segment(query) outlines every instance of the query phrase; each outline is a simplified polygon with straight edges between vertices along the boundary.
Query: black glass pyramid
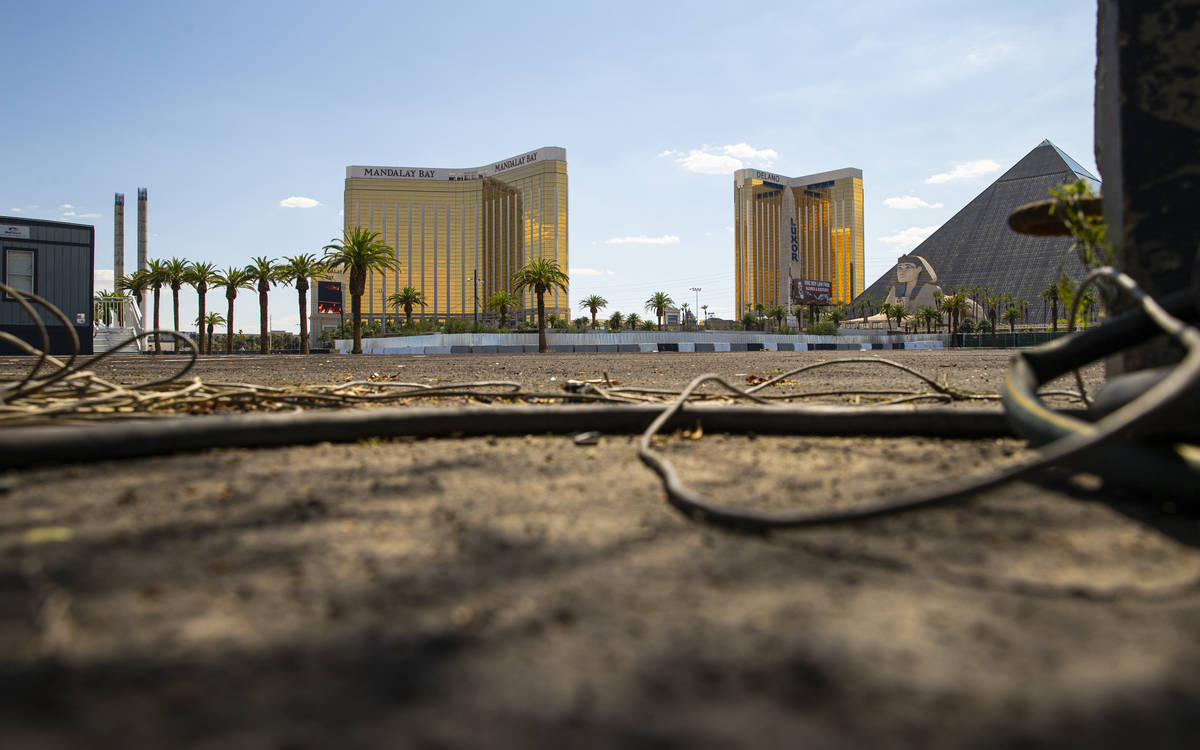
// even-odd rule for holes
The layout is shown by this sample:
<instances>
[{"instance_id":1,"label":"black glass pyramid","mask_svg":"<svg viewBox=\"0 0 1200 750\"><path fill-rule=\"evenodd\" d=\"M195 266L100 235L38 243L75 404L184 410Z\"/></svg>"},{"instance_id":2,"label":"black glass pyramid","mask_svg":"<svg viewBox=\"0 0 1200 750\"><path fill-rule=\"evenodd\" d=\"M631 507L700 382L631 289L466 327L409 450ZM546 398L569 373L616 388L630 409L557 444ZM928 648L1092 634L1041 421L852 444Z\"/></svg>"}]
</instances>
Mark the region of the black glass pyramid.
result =
<instances>
[{"instance_id":1,"label":"black glass pyramid","mask_svg":"<svg viewBox=\"0 0 1200 750\"><path fill-rule=\"evenodd\" d=\"M1071 237L1037 237L1014 233L1007 224L1008 216L1021 204L1051 198L1048 190L1083 177L1099 192L1099 181L1049 140L1045 140L1019 161L910 253L924 259L937 275L937 284L948 294L957 288L988 287L993 294L1007 292L1029 302L1027 323L1050 324L1048 311L1039 294L1064 271L1075 279L1084 277L1082 265L1072 250ZM889 288L898 285L895 265L861 294L879 302L887 296Z\"/></svg>"}]
</instances>

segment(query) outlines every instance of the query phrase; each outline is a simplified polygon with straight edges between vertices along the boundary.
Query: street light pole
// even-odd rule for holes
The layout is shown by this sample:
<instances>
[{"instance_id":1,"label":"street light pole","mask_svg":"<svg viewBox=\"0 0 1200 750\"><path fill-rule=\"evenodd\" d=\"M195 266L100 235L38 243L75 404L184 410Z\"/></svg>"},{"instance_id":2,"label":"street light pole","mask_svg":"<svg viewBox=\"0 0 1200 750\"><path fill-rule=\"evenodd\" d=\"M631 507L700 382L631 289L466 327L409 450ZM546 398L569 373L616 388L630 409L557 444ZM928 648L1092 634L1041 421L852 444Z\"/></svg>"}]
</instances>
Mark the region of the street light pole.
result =
<instances>
[{"instance_id":1,"label":"street light pole","mask_svg":"<svg viewBox=\"0 0 1200 750\"><path fill-rule=\"evenodd\" d=\"M695 299L696 305L695 309L697 312L697 322L698 320L699 309L700 310L698 299L699 299L699 294L702 289L698 287L693 287L688 290L695 292Z\"/></svg>"},{"instance_id":2,"label":"street light pole","mask_svg":"<svg viewBox=\"0 0 1200 750\"><path fill-rule=\"evenodd\" d=\"M468 279L473 283L474 291L474 322L478 325L478 270L477 267L474 271L473 277Z\"/></svg>"}]
</instances>

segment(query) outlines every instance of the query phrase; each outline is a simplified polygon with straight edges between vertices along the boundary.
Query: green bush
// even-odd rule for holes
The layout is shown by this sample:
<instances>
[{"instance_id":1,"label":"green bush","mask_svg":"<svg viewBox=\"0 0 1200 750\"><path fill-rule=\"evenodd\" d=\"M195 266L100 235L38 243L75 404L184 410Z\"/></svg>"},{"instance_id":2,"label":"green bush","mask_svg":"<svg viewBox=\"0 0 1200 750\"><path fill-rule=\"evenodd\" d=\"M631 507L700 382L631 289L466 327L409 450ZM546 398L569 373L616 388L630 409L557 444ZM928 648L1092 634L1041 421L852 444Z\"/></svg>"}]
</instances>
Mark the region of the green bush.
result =
<instances>
[{"instance_id":1,"label":"green bush","mask_svg":"<svg viewBox=\"0 0 1200 750\"><path fill-rule=\"evenodd\" d=\"M808 326L807 333L813 335L829 335L834 336L839 335L838 325L832 321L821 321Z\"/></svg>"}]
</instances>

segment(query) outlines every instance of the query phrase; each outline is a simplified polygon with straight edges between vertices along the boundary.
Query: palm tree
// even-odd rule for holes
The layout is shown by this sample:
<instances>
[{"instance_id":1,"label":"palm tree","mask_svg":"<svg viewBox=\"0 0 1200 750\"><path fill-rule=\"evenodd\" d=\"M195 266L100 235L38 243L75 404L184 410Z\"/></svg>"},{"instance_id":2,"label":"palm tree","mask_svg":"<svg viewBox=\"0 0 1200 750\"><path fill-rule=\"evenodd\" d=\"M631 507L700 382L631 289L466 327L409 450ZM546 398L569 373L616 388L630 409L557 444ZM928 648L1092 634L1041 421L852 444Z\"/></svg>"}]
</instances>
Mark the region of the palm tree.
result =
<instances>
[{"instance_id":1,"label":"palm tree","mask_svg":"<svg viewBox=\"0 0 1200 750\"><path fill-rule=\"evenodd\" d=\"M924 322L927 328L927 333L932 333L932 326L935 321L940 324L941 320L941 313L935 308L929 305L925 305L918 308L915 314L918 320Z\"/></svg>"},{"instance_id":2,"label":"palm tree","mask_svg":"<svg viewBox=\"0 0 1200 750\"><path fill-rule=\"evenodd\" d=\"M160 326L160 307L162 286L167 282L167 264L159 259L152 259L148 261L146 272L148 276L150 288L153 292L153 322L155 353L160 355L162 351L160 336L157 332Z\"/></svg>"},{"instance_id":3,"label":"palm tree","mask_svg":"<svg viewBox=\"0 0 1200 750\"><path fill-rule=\"evenodd\" d=\"M268 309L268 293L271 285L279 280L279 267L275 261L264 256L255 256L247 267L256 282L259 300L260 314L260 354L268 354L270 350L270 339Z\"/></svg>"},{"instance_id":4,"label":"palm tree","mask_svg":"<svg viewBox=\"0 0 1200 750\"><path fill-rule=\"evenodd\" d=\"M508 312L514 308L518 302L515 296L509 290L499 290L492 295L486 302L486 306L493 309L496 309L500 317L499 322L499 326L502 330L505 326Z\"/></svg>"},{"instance_id":5,"label":"palm tree","mask_svg":"<svg viewBox=\"0 0 1200 750\"><path fill-rule=\"evenodd\" d=\"M405 287L404 289L389 296L386 301L386 305L398 311L403 308L406 318L406 325L411 326L413 306L416 305L422 307L426 305L422 292L417 290L412 287Z\"/></svg>"},{"instance_id":6,"label":"palm tree","mask_svg":"<svg viewBox=\"0 0 1200 750\"><path fill-rule=\"evenodd\" d=\"M707 311L709 307L707 304L700 307L703 313L703 318L700 324L707 326L707 319L708 315Z\"/></svg>"},{"instance_id":7,"label":"palm tree","mask_svg":"<svg viewBox=\"0 0 1200 750\"><path fill-rule=\"evenodd\" d=\"M298 293L300 341L300 354L309 354L309 338L306 294L310 286L309 279L323 279L327 273L327 266L312 253L304 253L294 256L285 256L277 268L277 279L282 283L294 282Z\"/></svg>"},{"instance_id":8,"label":"palm tree","mask_svg":"<svg viewBox=\"0 0 1200 750\"><path fill-rule=\"evenodd\" d=\"M836 325L838 325L846 319L846 312L839 306L831 309L827 315L828 319Z\"/></svg>"},{"instance_id":9,"label":"palm tree","mask_svg":"<svg viewBox=\"0 0 1200 750\"><path fill-rule=\"evenodd\" d=\"M691 311L688 303L684 302L679 305L680 313L680 331L685 330L689 312Z\"/></svg>"},{"instance_id":10,"label":"palm tree","mask_svg":"<svg viewBox=\"0 0 1200 750\"><path fill-rule=\"evenodd\" d=\"M216 264L207 262L196 262L188 265L183 276L183 282L192 286L198 293L198 326L202 327L207 319L206 310L206 296L209 286L216 284L218 277Z\"/></svg>"},{"instance_id":11,"label":"palm tree","mask_svg":"<svg viewBox=\"0 0 1200 750\"><path fill-rule=\"evenodd\" d=\"M1059 296L1059 285L1058 280L1054 280L1044 289L1039 294L1045 305L1048 304L1050 309L1050 316L1052 323L1052 331L1057 333L1057 320Z\"/></svg>"},{"instance_id":12,"label":"palm tree","mask_svg":"<svg viewBox=\"0 0 1200 750\"><path fill-rule=\"evenodd\" d=\"M614 311L610 317L607 323L609 330L615 332L620 330L625 319L620 311Z\"/></svg>"},{"instance_id":13,"label":"palm tree","mask_svg":"<svg viewBox=\"0 0 1200 750\"><path fill-rule=\"evenodd\" d=\"M1011 333L1015 334L1015 323L1023 317L1022 311L1017 306L1009 306L1001 316L1003 321L1009 324Z\"/></svg>"},{"instance_id":14,"label":"palm tree","mask_svg":"<svg viewBox=\"0 0 1200 750\"><path fill-rule=\"evenodd\" d=\"M527 288L532 289L537 297L538 326L539 334L539 352L549 352L546 335L544 294L549 290L556 287L567 293L568 276L558 265L556 260L541 258L529 259L531 260L513 274L512 281L514 291L518 293Z\"/></svg>"},{"instance_id":15,"label":"palm tree","mask_svg":"<svg viewBox=\"0 0 1200 750\"><path fill-rule=\"evenodd\" d=\"M787 311L785 307L781 305L776 305L770 308L769 313L770 317L776 321L776 330L778 331L782 329L782 323L787 314Z\"/></svg>"},{"instance_id":16,"label":"palm tree","mask_svg":"<svg viewBox=\"0 0 1200 750\"><path fill-rule=\"evenodd\" d=\"M588 309L591 315L591 326L594 330L597 326L597 312L607 306L608 301L600 295L593 294L580 301L580 309Z\"/></svg>"},{"instance_id":17,"label":"palm tree","mask_svg":"<svg viewBox=\"0 0 1200 750\"><path fill-rule=\"evenodd\" d=\"M641 318L635 313L631 313L625 317L625 326L630 330L636 330L642 322Z\"/></svg>"},{"instance_id":18,"label":"palm tree","mask_svg":"<svg viewBox=\"0 0 1200 750\"><path fill-rule=\"evenodd\" d=\"M1100 299L1092 288L1085 290L1081 299L1078 316L1078 322L1081 328L1086 328L1088 321L1093 319L1093 312L1100 302Z\"/></svg>"},{"instance_id":19,"label":"palm tree","mask_svg":"<svg viewBox=\"0 0 1200 750\"><path fill-rule=\"evenodd\" d=\"M180 331L179 303L179 293L182 286L186 281L186 275L190 264L185 260L173 256L170 260L163 262L163 278L164 284L172 289L173 315L173 330Z\"/></svg>"},{"instance_id":20,"label":"palm tree","mask_svg":"<svg viewBox=\"0 0 1200 750\"><path fill-rule=\"evenodd\" d=\"M219 314L214 312L209 312L202 318L198 317L197 321L201 330L206 328L207 334L206 346L203 333L201 335L201 350L207 354L211 354L215 326L225 324L225 318Z\"/></svg>"},{"instance_id":21,"label":"palm tree","mask_svg":"<svg viewBox=\"0 0 1200 750\"><path fill-rule=\"evenodd\" d=\"M647 312L652 311L655 313L658 323L658 328L662 328L666 308L675 304L675 301L665 292L660 291L653 294L644 304L644 308Z\"/></svg>"},{"instance_id":22,"label":"palm tree","mask_svg":"<svg viewBox=\"0 0 1200 750\"><path fill-rule=\"evenodd\" d=\"M894 316L894 305L891 303L881 303L879 311L885 316L885 327L890 328L891 320Z\"/></svg>"},{"instance_id":23,"label":"palm tree","mask_svg":"<svg viewBox=\"0 0 1200 750\"><path fill-rule=\"evenodd\" d=\"M230 267L223 273L218 274L216 285L224 288L227 301L227 313L225 321L227 327L226 346L226 354L231 354L233 345L234 305L238 289L250 289L255 278L248 268Z\"/></svg>"},{"instance_id":24,"label":"palm tree","mask_svg":"<svg viewBox=\"0 0 1200 750\"><path fill-rule=\"evenodd\" d=\"M943 297L941 304L942 310L949 314L949 318L950 332L953 334L957 333L961 319L962 314L967 311L967 301L965 296L960 290L951 295ZM952 336L951 344L953 347L955 339Z\"/></svg>"},{"instance_id":25,"label":"palm tree","mask_svg":"<svg viewBox=\"0 0 1200 750\"><path fill-rule=\"evenodd\" d=\"M382 241L380 233L371 231L364 227L359 226L345 231L342 239L335 238L323 248L327 252L324 262L332 269L339 269L349 275L349 288L352 300L351 311L353 334L353 354L362 354L361 339L362 326L361 311L361 297L364 292L368 272L375 271L383 273L389 270L399 270L400 263L393 255L393 250Z\"/></svg>"},{"instance_id":26,"label":"palm tree","mask_svg":"<svg viewBox=\"0 0 1200 750\"><path fill-rule=\"evenodd\" d=\"M648 320L643 320L641 324L641 330L647 331L651 331L655 330L655 324Z\"/></svg>"},{"instance_id":27,"label":"palm tree","mask_svg":"<svg viewBox=\"0 0 1200 750\"><path fill-rule=\"evenodd\" d=\"M115 289L122 292L129 292L139 303L143 296L150 286L150 279L149 274L145 269L140 269L127 274L123 275L115 280ZM141 309L140 313L145 316L145 311Z\"/></svg>"}]
</instances>

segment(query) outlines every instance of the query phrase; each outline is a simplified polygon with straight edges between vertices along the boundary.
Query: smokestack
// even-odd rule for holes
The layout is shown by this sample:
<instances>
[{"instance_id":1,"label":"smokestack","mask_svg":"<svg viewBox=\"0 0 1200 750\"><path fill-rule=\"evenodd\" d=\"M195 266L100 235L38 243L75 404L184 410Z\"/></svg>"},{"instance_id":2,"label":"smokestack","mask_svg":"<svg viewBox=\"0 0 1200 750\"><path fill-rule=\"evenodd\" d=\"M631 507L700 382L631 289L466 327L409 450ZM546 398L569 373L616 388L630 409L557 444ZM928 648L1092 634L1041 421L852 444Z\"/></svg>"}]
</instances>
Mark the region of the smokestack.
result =
<instances>
[{"instance_id":1,"label":"smokestack","mask_svg":"<svg viewBox=\"0 0 1200 750\"><path fill-rule=\"evenodd\" d=\"M138 262L138 269L144 271L147 267L147 214L148 192L147 188L138 188L137 250ZM144 316L147 302L147 293L143 292L139 302Z\"/></svg>"},{"instance_id":2,"label":"smokestack","mask_svg":"<svg viewBox=\"0 0 1200 750\"><path fill-rule=\"evenodd\" d=\"M116 193L114 207L114 283L124 275L124 193Z\"/></svg>"}]
</instances>

